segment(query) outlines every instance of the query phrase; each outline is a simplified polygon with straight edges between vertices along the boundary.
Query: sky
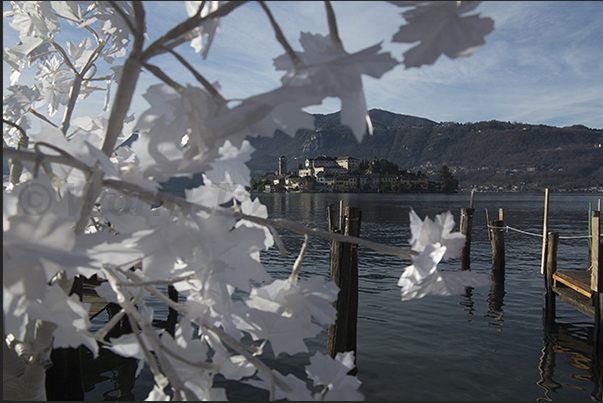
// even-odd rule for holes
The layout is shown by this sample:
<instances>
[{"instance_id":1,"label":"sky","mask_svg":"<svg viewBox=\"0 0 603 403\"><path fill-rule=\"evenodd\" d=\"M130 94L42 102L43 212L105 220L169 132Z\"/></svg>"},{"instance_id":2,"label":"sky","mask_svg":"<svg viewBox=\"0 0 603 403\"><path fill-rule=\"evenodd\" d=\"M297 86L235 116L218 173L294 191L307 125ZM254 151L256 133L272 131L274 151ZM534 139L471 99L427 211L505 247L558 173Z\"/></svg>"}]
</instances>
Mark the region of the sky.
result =
<instances>
[{"instance_id":1,"label":"sky","mask_svg":"<svg viewBox=\"0 0 603 403\"><path fill-rule=\"evenodd\" d=\"M603 130L603 2L562 1L485 1L472 14L478 13L495 21L495 30L485 37L486 43L470 56L450 59L442 54L433 65L406 69L402 64L379 79L363 76L363 83L368 107L425 118L438 122L457 122L462 123L495 120L564 127L579 124ZM283 72L274 70L273 59L284 53L266 17L257 2L248 2L223 19L205 60L185 43L177 49L211 82L218 82L223 96L227 99L239 99L278 88ZM402 63L404 52L416 44L391 43L391 38L405 22L400 13L406 9L381 1L333 1L340 35L347 52L352 53L382 42L382 48ZM323 1L268 1L268 5L294 50L302 50L299 40L300 32L329 34ZM145 1L149 40L156 39L187 16L183 2ZM196 85L196 80L170 56L152 61L180 83ZM140 79L132 110L137 116L149 106L141 96L147 87L159 81L150 74L145 72ZM328 98L321 105L306 109L311 113L331 113L340 110L340 99ZM99 96L89 102L91 108L89 114L83 105L75 114L98 116L104 98ZM18 37L5 21L3 25L4 48L15 45ZM8 84L8 66L3 63L3 81L4 95ZM3 2L4 10L9 6Z\"/></svg>"}]
</instances>

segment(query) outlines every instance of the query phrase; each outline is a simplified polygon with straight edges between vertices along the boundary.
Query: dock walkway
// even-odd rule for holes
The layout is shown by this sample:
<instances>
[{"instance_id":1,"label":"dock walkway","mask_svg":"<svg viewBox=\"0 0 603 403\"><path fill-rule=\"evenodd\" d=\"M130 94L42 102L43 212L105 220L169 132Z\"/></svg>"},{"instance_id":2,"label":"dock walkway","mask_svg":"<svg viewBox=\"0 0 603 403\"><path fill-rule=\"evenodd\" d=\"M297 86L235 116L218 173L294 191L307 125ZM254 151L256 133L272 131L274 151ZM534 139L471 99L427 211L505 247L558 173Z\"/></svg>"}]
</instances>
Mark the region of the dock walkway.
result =
<instances>
[{"instance_id":1,"label":"dock walkway","mask_svg":"<svg viewBox=\"0 0 603 403\"><path fill-rule=\"evenodd\" d=\"M90 279L83 279L83 285L82 302L90 304L89 313L89 319L91 320L97 316L106 309L109 304L106 300L102 298L96 293L95 289L98 285L107 280L103 280L97 279L95 276Z\"/></svg>"},{"instance_id":2,"label":"dock walkway","mask_svg":"<svg viewBox=\"0 0 603 403\"><path fill-rule=\"evenodd\" d=\"M557 250L559 238L559 232L548 232L546 247L545 282L546 286L545 305L545 324L553 323L555 318L555 296L558 295L561 301L594 319L595 325L595 353L603 356L603 297L601 296L603 289L603 245L601 241L601 213L600 208L596 211L592 211L591 220L592 226L590 230L591 245L590 250L590 268L580 270L557 270Z\"/></svg>"},{"instance_id":3,"label":"dock walkway","mask_svg":"<svg viewBox=\"0 0 603 403\"><path fill-rule=\"evenodd\" d=\"M553 291L559 296L561 301L573 307L591 318L595 319L595 310L593 300L592 302L593 293L591 289L591 270L567 270L565 271L558 271L553 274Z\"/></svg>"}]
</instances>

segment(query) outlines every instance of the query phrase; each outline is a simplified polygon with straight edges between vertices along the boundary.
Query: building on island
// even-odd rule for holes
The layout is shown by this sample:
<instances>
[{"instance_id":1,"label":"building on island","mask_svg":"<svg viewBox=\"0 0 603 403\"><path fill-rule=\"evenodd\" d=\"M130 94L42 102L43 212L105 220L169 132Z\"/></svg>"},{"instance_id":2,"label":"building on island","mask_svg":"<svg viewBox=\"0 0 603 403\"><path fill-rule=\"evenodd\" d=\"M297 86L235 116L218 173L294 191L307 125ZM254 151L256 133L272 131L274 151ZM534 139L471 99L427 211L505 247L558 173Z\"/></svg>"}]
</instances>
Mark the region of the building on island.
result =
<instances>
[{"instance_id":1,"label":"building on island","mask_svg":"<svg viewBox=\"0 0 603 403\"><path fill-rule=\"evenodd\" d=\"M333 186L333 190L336 192L351 192L358 191L358 175L352 174L345 174L334 177Z\"/></svg>"},{"instance_id":2,"label":"building on island","mask_svg":"<svg viewBox=\"0 0 603 403\"><path fill-rule=\"evenodd\" d=\"M360 160L356 158L347 156L349 157L340 157L336 160L338 165L343 168L350 172L355 171L359 168L360 164Z\"/></svg>"},{"instance_id":3,"label":"building on island","mask_svg":"<svg viewBox=\"0 0 603 403\"><path fill-rule=\"evenodd\" d=\"M402 170L397 173L372 173L368 170L361 172L361 161L353 157L335 157L321 156L313 158L306 158L304 165L300 165L297 173L287 173L287 159L284 155L278 159L278 171L274 172L269 183L264 182L262 189L266 193L303 192L405 192L427 191L429 187L429 182L427 176L419 172L418 174Z\"/></svg>"},{"instance_id":4,"label":"building on island","mask_svg":"<svg viewBox=\"0 0 603 403\"><path fill-rule=\"evenodd\" d=\"M338 162L337 158L333 157L321 156L322 157L310 158L306 158L304 168L299 170L299 176L302 177L310 176L311 177L317 177L318 174L323 173L327 175L346 174L348 170L342 167Z\"/></svg>"},{"instance_id":5,"label":"building on island","mask_svg":"<svg viewBox=\"0 0 603 403\"><path fill-rule=\"evenodd\" d=\"M287 159L285 156L281 156L279 159L278 171L278 175L286 175L288 171L287 170Z\"/></svg>"}]
</instances>

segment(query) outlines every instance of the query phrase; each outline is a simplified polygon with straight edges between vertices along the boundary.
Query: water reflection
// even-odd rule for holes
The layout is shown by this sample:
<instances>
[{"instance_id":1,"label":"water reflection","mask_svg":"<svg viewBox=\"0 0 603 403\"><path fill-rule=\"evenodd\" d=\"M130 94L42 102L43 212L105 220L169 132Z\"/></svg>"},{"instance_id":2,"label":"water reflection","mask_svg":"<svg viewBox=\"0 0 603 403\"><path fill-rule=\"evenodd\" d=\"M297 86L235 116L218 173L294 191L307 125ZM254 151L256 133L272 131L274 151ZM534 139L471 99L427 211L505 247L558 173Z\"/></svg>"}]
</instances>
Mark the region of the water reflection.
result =
<instances>
[{"instance_id":1,"label":"water reflection","mask_svg":"<svg viewBox=\"0 0 603 403\"><path fill-rule=\"evenodd\" d=\"M595 361L592 351L594 330L591 322L584 323L569 314L564 319L572 324L557 323L544 331L538 322L541 316L543 281L539 273L541 239L509 231L506 241L507 270L504 276L493 277L490 289L467 287L458 300L434 297L401 304L396 281L407 262L359 247L359 277L360 299L358 329L359 335L360 379L367 400L397 400L402 396L409 400L514 400L601 400L601 363ZM457 222L460 209L467 206L468 195L338 195L334 194L284 195L261 195L271 217L293 220L320 229L326 229L326 207L333 202L338 210L340 197L346 205L363 208L361 235L373 241L407 247L410 234L408 212L412 205L421 217L451 210ZM86 400L124 400L133 393L138 400L144 399L153 385L152 374L145 368L132 389L132 364L104 350L98 369L91 369L91 359L85 362L86 386ZM542 224L542 195L479 194L478 205L505 207L505 223L529 232L540 233ZM581 235L584 227L582 206L589 198L561 197L551 197L549 228L563 229L563 235ZM262 261L274 278L285 278L289 273L304 237L282 230L281 235L290 255L284 259L275 248L262 254ZM487 235L485 214L475 214L471 252L471 270L491 274L491 248ZM328 242L314 236L304 261L303 276L328 276ZM580 241L567 240L560 245L560 266L582 267L587 264L585 245ZM238 400L266 399L265 392L239 386L229 392L229 397ZM174 318L165 305L158 303L153 306L157 315L154 326L169 329ZM326 352L326 334L308 340L310 352ZM288 373L303 367L302 356L278 364L286 366L277 370ZM459 270L455 261L442 269ZM442 331L459 337L442 337Z\"/></svg>"},{"instance_id":2,"label":"water reflection","mask_svg":"<svg viewBox=\"0 0 603 403\"><path fill-rule=\"evenodd\" d=\"M465 293L459 296L465 299L458 304L462 306L464 306L463 311L469 312L467 313L471 315L472 315L475 310L474 305L475 307L475 303L472 298L474 288L472 287L465 287Z\"/></svg>"},{"instance_id":3,"label":"water reflection","mask_svg":"<svg viewBox=\"0 0 603 403\"><path fill-rule=\"evenodd\" d=\"M539 367L540 379L537 384L545 390L545 397L537 400L546 400L550 401L554 400L554 394L567 387L587 392L592 389L590 396L593 400L601 401L603 388L603 362L593 353L594 333L594 327L578 327L574 324L559 323L555 322L545 328L542 353ZM571 375L559 374L559 367L556 363L557 359L563 360L565 369L570 368Z\"/></svg>"},{"instance_id":4,"label":"water reflection","mask_svg":"<svg viewBox=\"0 0 603 403\"><path fill-rule=\"evenodd\" d=\"M488 309L486 317L493 318L498 322L493 323L493 325L503 325L503 311L505 291L505 276L499 272L493 272L491 288L487 299Z\"/></svg>"},{"instance_id":5,"label":"water reflection","mask_svg":"<svg viewBox=\"0 0 603 403\"><path fill-rule=\"evenodd\" d=\"M82 360L84 389L87 394L92 393L95 400L110 401L132 401L136 400L133 390L135 385L136 379L137 360L134 358L128 358L117 355L106 349L99 349L99 355L95 361L92 354L88 349L83 355Z\"/></svg>"}]
</instances>

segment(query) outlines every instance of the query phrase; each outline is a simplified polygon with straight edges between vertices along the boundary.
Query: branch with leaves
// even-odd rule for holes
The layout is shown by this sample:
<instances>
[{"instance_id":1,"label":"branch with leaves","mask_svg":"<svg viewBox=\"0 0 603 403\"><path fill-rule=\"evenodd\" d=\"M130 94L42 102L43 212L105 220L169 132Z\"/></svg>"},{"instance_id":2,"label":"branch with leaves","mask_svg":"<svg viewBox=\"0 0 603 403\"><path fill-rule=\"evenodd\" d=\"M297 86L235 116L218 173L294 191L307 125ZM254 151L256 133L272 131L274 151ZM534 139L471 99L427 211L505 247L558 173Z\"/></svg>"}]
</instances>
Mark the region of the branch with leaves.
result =
<instances>
[{"instance_id":1,"label":"branch with leaves","mask_svg":"<svg viewBox=\"0 0 603 403\"><path fill-rule=\"evenodd\" d=\"M412 212L410 248L383 244L308 227L289 220L269 218L266 208L247 191L250 175L246 163L253 151L246 136L272 136L278 129L293 136L298 129L312 127L313 119L303 109L334 96L342 101L341 123L350 127L359 142L371 128L361 79L365 74L377 78L395 68L432 64L442 53L453 58L470 54L493 28L493 20L471 13L479 2L388 2L403 9L406 22L393 37L394 42L420 42L404 54L403 64L377 44L355 53L346 52L337 26L336 7L329 1L324 2L329 35L301 33L302 50L295 50L266 2L258 2L285 53L273 60L276 69L283 72L281 87L243 99L232 108L203 70L175 48L187 43L205 59L222 20L239 8L252 2L185 1L188 17L145 47L147 13L143 2L12 2L4 16L19 33L20 43L4 51L4 60L11 70L11 85L5 89L3 155L12 162L11 175L4 188L3 245L4 347L5 399L44 398L44 371L51 348L86 346L96 357L102 347L150 366L155 383L148 400L225 400L225 391L214 386L215 375L268 390L270 400L361 399L358 379L347 374L353 366L353 351L333 358L315 352L305 370L319 392L314 396L304 380L267 366L264 348L269 343L274 355L308 353L304 339L315 337L337 317L332 303L337 297L337 286L320 278L300 279L304 258L313 237L357 244L412 261L403 269L398 283L403 300L461 292L464 286L486 284L488 279L473 273L442 273L436 269L439 261L457 256L465 237L452 231L454 224L450 213L422 220ZM106 279L96 290L100 296L121 306L119 312L100 330L91 333L87 306L67 292L75 276ZM290 231L305 238L288 278L274 279L263 267L260 253L274 246L287 253L277 231ZM91 92L109 89L116 86L108 116L77 116L79 106ZM173 334L154 327L146 296L152 296L180 314ZM171 178L201 174L204 182L178 198L161 191L161 184ZM155 61L164 56L176 59L197 85L182 85ZM107 339L109 330L124 316L130 320L134 333ZM65 21L88 38L79 42L58 40ZM135 95L142 91L150 106L140 117L131 116L130 108ZM142 70L150 71L158 83L141 90L139 80ZM38 68L34 84L18 84L27 68ZM184 299L173 302L159 288L172 285ZM65 112L59 125L51 121L60 108ZM90 83L106 79L107 89L92 87ZM126 141L135 131L140 137L134 142ZM34 133L32 118L40 128Z\"/></svg>"}]
</instances>

